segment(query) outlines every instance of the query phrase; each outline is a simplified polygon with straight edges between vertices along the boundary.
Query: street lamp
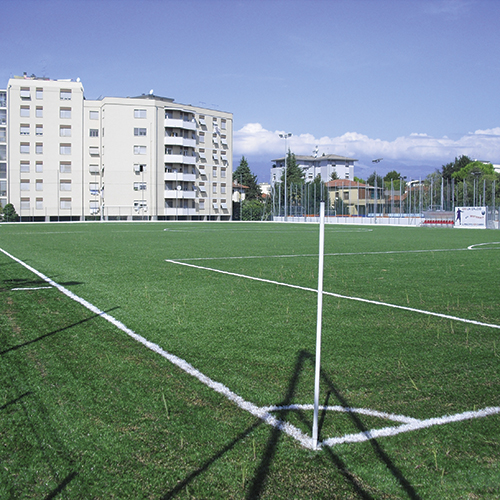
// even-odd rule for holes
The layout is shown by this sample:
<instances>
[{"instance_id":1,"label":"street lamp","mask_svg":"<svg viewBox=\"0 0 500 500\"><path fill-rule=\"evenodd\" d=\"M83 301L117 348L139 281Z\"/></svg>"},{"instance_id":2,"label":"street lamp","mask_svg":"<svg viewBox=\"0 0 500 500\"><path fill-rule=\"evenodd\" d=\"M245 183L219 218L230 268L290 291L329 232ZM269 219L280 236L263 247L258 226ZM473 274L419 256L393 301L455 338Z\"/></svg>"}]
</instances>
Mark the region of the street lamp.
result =
<instances>
[{"instance_id":1,"label":"street lamp","mask_svg":"<svg viewBox=\"0 0 500 500\"><path fill-rule=\"evenodd\" d=\"M287 167L286 163L287 153L287 139L293 135L290 133L285 133L283 134L279 134L279 138L285 139L285 155L284 159L285 177L284 196L285 196L284 200L285 206L284 204L285 216L285 221L287 221Z\"/></svg>"}]
</instances>

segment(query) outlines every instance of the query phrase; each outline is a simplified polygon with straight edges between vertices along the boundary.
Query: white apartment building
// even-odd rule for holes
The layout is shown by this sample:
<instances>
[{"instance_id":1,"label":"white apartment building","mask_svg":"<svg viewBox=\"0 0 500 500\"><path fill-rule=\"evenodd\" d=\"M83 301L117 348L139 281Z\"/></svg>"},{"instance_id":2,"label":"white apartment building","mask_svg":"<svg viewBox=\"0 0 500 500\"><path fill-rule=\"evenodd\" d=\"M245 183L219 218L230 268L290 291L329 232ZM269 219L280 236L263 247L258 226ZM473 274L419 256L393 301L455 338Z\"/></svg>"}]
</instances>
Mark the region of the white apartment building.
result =
<instances>
[{"instance_id":1,"label":"white apartment building","mask_svg":"<svg viewBox=\"0 0 500 500\"><path fill-rule=\"evenodd\" d=\"M83 87L79 81L41 79L27 76L10 79L7 90L7 200L14 205L22 220L136 220L227 220L231 219L232 147L232 114L176 103L170 99L149 94L131 98L105 97L99 100L84 100Z\"/></svg>"},{"instance_id":2,"label":"white apartment building","mask_svg":"<svg viewBox=\"0 0 500 500\"><path fill-rule=\"evenodd\" d=\"M6 90L0 90L0 206L4 207L7 203L7 119L6 96Z\"/></svg>"},{"instance_id":3,"label":"white apartment building","mask_svg":"<svg viewBox=\"0 0 500 500\"><path fill-rule=\"evenodd\" d=\"M306 156L296 155L295 157L297 164L304 172L304 180L311 183L318 174L323 182L327 182L331 180L333 172L336 172L339 179L348 179L352 180L354 177L354 163L358 159L349 158L332 154L324 155L318 157L314 156ZM271 171L271 186L281 181L281 177L285 166L285 157L272 160L273 164Z\"/></svg>"}]
</instances>

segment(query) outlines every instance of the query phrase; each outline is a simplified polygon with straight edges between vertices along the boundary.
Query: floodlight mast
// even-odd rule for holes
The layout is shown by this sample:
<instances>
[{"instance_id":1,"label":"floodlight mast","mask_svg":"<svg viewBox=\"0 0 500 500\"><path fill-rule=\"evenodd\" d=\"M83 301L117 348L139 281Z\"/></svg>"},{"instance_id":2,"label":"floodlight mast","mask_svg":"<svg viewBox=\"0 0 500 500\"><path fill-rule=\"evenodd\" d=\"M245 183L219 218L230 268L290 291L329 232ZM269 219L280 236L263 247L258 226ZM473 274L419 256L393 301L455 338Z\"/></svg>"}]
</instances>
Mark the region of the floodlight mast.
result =
<instances>
[{"instance_id":1,"label":"floodlight mast","mask_svg":"<svg viewBox=\"0 0 500 500\"><path fill-rule=\"evenodd\" d=\"M284 192L284 197L285 195L284 201L285 221L287 221L287 167L286 163L287 153L287 139L293 135L290 133L285 133L283 134L279 134L279 137L285 139L285 153L284 162L285 176L284 183L285 181Z\"/></svg>"},{"instance_id":2,"label":"floodlight mast","mask_svg":"<svg viewBox=\"0 0 500 500\"><path fill-rule=\"evenodd\" d=\"M324 257L324 227L325 201L320 201L320 217L319 240L319 252L318 275L318 292L317 315L316 344L315 367L315 380L314 403L314 413L313 420L312 437L314 449L318 449L318 425L319 403L320 381L321 351L322 321L323 293L323 279Z\"/></svg>"}]
</instances>

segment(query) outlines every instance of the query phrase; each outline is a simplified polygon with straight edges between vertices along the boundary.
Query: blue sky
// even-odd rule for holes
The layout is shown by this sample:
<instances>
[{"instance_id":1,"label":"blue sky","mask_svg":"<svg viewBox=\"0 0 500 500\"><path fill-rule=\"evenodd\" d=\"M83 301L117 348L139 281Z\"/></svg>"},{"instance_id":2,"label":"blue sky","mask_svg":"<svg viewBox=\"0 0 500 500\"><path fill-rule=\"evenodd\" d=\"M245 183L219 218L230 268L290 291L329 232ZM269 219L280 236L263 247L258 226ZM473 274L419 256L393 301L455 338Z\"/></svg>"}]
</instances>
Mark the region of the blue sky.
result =
<instances>
[{"instance_id":1,"label":"blue sky","mask_svg":"<svg viewBox=\"0 0 500 500\"><path fill-rule=\"evenodd\" d=\"M310 154L317 145L321 154L337 154L358 158L354 174L365 179L374 169L371 158L385 158L376 167L381 174L394 169L411 178L423 177L461 154L500 164L499 84L500 80L500 0L139 0L0 0L2 14L0 86L5 86L9 77L24 73L53 78L81 78L88 100L104 96L134 96L154 90L155 94L173 98L178 102L233 112L234 116L234 169L244 154L260 182L268 181L272 159L284 155L285 145L278 132L292 132L288 145L296 154Z\"/></svg>"}]
</instances>

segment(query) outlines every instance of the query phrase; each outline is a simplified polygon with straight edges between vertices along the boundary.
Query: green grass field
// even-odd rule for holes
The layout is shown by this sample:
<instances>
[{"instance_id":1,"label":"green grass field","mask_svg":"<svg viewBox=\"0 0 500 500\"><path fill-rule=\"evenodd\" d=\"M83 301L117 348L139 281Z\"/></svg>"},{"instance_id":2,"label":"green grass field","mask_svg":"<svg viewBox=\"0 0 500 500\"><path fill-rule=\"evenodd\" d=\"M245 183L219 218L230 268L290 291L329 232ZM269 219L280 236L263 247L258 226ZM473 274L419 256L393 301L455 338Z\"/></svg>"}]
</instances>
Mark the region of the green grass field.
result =
<instances>
[{"instance_id":1,"label":"green grass field","mask_svg":"<svg viewBox=\"0 0 500 500\"><path fill-rule=\"evenodd\" d=\"M326 225L325 240L321 405L331 407L320 411L320 450L312 451L295 438L255 416L57 289L2 251L0 259L0 498L141 499L195 498L456 499L500 498L500 242L499 231ZM0 224L0 248L125 325L129 329L182 360L258 408L279 406L271 413L307 438L311 433L313 410L289 406L313 404L317 293L318 225L235 223L164 223ZM425 425L358 442L345 436L366 436L366 432L404 425L376 412L407 417L409 424L472 412L476 418ZM364 409L362 413L334 411L334 407ZM486 417L476 412L485 408L497 409Z\"/></svg>"}]
</instances>

